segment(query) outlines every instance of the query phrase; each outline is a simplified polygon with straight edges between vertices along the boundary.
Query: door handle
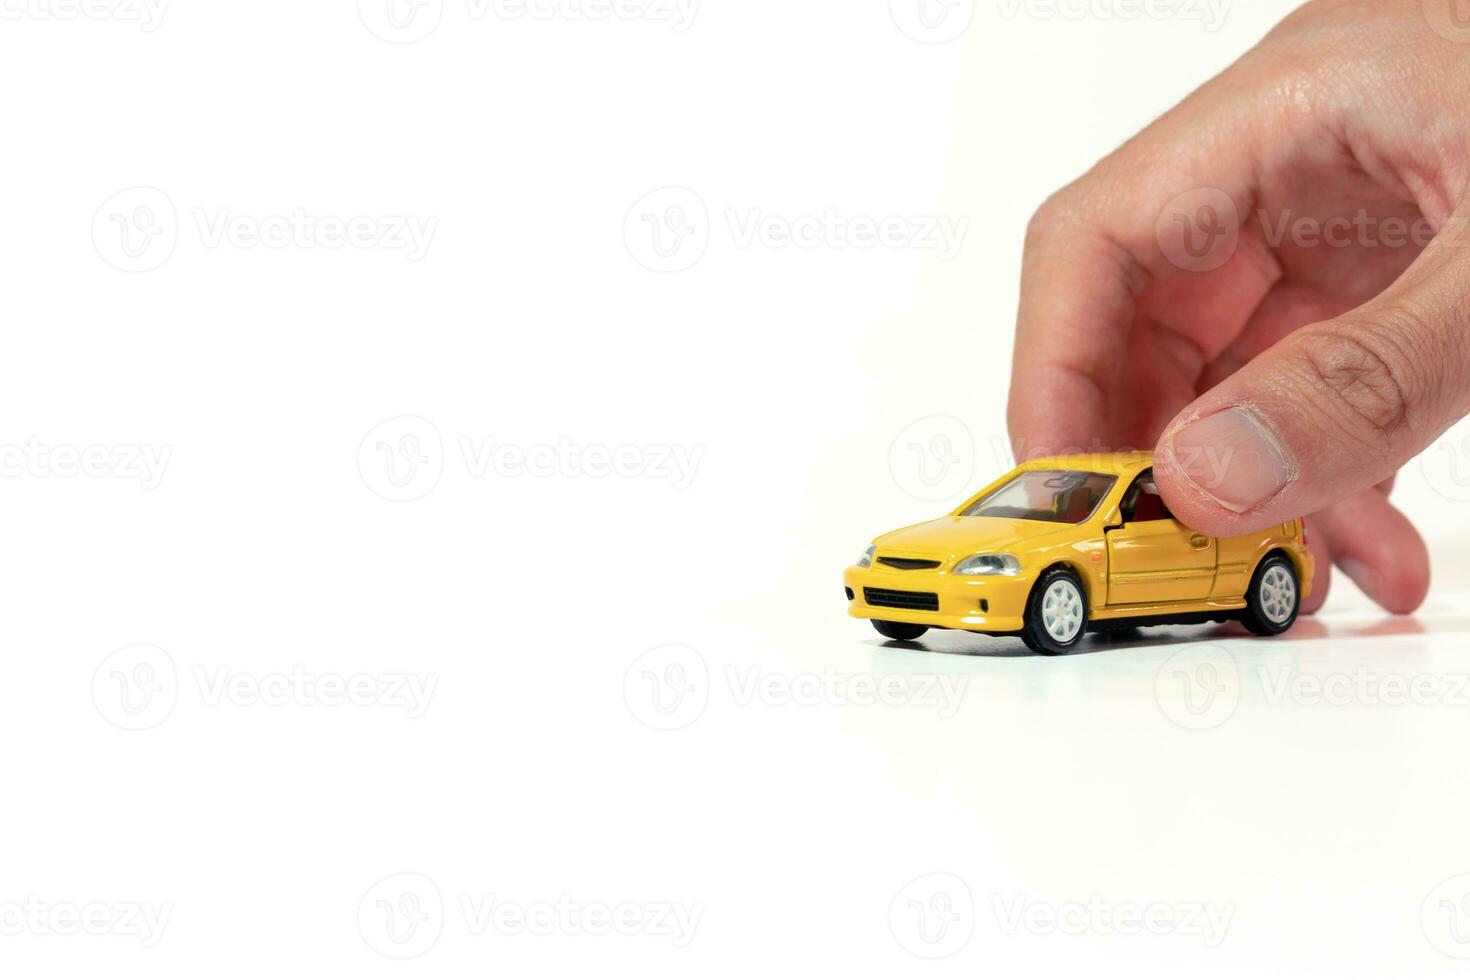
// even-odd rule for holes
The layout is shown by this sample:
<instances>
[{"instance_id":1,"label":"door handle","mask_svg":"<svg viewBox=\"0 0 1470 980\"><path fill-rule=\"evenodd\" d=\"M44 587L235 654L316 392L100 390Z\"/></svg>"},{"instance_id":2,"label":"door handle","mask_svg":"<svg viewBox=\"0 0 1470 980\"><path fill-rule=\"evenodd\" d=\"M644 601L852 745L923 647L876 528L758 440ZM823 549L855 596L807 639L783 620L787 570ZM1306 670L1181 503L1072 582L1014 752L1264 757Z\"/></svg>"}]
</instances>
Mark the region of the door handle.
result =
<instances>
[{"instance_id":1,"label":"door handle","mask_svg":"<svg viewBox=\"0 0 1470 980\"><path fill-rule=\"evenodd\" d=\"M1191 537L1190 542L1193 547L1197 549L1201 549L1207 547L1210 543L1210 539L1202 535L1196 534Z\"/></svg>"}]
</instances>

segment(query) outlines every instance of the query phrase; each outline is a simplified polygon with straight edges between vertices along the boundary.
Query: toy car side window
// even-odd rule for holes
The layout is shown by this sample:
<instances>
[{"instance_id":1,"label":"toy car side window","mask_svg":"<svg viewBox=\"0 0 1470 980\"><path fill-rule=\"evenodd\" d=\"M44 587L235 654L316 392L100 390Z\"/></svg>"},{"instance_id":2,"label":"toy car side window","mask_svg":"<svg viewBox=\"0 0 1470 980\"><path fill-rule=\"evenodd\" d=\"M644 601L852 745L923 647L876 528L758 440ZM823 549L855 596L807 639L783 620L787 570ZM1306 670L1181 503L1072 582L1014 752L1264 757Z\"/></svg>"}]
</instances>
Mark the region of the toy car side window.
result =
<instances>
[{"instance_id":1,"label":"toy car side window","mask_svg":"<svg viewBox=\"0 0 1470 980\"><path fill-rule=\"evenodd\" d=\"M1122 515L1125 523L1143 523L1162 520L1172 520L1173 516L1165 504L1154 481L1152 470L1143 471L1124 495L1122 503Z\"/></svg>"}]
</instances>

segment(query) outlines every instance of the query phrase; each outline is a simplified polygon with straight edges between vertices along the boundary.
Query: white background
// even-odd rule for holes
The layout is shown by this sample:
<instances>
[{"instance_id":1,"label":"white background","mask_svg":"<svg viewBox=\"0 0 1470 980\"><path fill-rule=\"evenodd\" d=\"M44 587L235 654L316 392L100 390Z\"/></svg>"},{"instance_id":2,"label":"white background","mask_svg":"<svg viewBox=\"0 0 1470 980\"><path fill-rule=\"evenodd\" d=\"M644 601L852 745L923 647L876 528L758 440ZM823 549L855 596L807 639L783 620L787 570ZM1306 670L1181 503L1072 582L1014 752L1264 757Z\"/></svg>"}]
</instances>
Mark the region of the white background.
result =
<instances>
[{"instance_id":1,"label":"white background","mask_svg":"<svg viewBox=\"0 0 1470 980\"><path fill-rule=\"evenodd\" d=\"M1445 976L1470 952L1469 870L1466 666L1458 444L1441 446L1405 473L1398 498L1434 538L1436 592L1415 619L1383 618L1341 578L1325 612L1280 643L1183 630L1056 661L1025 656L1018 642L948 635L900 650L844 615L838 576L875 533L937 515L1006 467L1003 420L1022 231L1037 203L1257 41L1290 5L1240 0L1215 24L1190 15L1122 18L1104 3L1064 18L1043 5L940 3L931 32L908 1L629 3L605 19L564 3L547 17L432 0L392 28L382 2L171 3L144 23L131 5L7 0L0 38L5 104L5 352L0 414L7 678L0 691L7 774L0 867L0 969L8 976L797 976ZM778 237L826 215L910 229L893 248L828 230L800 247ZM931 217L965 229L954 253L921 246ZM401 218L433 230L418 255L396 247ZM526 931L508 924L546 903L577 910ZM592 935L599 910L628 918L630 934ZM167 915L161 935L130 926L129 907ZM1124 915L1124 924L1067 918L1078 903ZM331 245L332 227L359 218L360 246ZM66 928L67 910L98 916L95 936ZM695 917L692 935L665 928L666 907ZM1222 936L1191 919L1198 909L1229 918ZM1156 915L1161 935L1126 927L1129 913ZM430 696L405 704L399 684L411 674ZM599 472L597 457L621 449L622 474ZM168 463L151 474L130 460L144 451ZM870 705L861 684L892 684Z\"/></svg>"}]
</instances>

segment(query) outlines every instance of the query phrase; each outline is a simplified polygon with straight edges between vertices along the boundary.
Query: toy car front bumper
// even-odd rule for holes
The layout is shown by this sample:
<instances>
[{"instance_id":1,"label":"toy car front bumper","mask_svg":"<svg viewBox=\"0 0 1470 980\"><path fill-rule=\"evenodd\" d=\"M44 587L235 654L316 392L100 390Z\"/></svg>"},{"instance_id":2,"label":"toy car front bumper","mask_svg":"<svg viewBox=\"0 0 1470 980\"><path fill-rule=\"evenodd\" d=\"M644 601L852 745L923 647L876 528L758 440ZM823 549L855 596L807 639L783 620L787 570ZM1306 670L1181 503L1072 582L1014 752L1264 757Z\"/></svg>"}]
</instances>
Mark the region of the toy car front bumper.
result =
<instances>
[{"instance_id":1,"label":"toy car front bumper","mask_svg":"<svg viewBox=\"0 0 1470 980\"><path fill-rule=\"evenodd\" d=\"M908 572L851 566L843 575L849 601L849 614L855 618L886 621L973 632L1003 634L1020 632L1024 624L1024 612L1033 582L1030 575L957 577L945 572Z\"/></svg>"}]
</instances>

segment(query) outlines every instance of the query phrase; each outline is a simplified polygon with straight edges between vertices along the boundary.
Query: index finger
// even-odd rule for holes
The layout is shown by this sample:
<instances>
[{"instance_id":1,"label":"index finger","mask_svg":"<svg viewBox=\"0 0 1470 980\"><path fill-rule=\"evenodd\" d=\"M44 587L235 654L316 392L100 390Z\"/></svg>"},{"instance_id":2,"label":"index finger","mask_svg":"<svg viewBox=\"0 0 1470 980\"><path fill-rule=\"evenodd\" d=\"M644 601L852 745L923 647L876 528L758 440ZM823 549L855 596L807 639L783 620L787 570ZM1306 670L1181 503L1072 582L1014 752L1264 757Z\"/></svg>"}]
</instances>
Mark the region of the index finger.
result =
<instances>
[{"instance_id":1,"label":"index finger","mask_svg":"<svg viewBox=\"0 0 1470 980\"><path fill-rule=\"evenodd\" d=\"M1027 230L1009 412L1012 445L1019 457L1065 451L1150 446L1177 411L1195 399L1201 372L1243 328L1280 273L1263 240L1240 217L1250 212L1260 182L1257 144L1282 120L1206 86L1043 205Z\"/></svg>"},{"instance_id":2,"label":"index finger","mask_svg":"<svg viewBox=\"0 0 1470 980\"><path fill-rule=\"evenodd\" d=\"M1013 449L1019 459L1109 444L1110 394L1124 359L1126 343L1136 310L1137 275L1132 257L1110 238L1067 209L1061 198L1052 198L1033 218L1027 233L1008 413Z\"/></svg>"}]
</instances>

